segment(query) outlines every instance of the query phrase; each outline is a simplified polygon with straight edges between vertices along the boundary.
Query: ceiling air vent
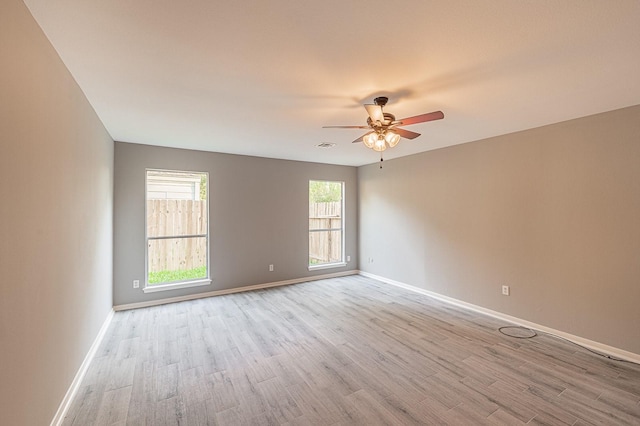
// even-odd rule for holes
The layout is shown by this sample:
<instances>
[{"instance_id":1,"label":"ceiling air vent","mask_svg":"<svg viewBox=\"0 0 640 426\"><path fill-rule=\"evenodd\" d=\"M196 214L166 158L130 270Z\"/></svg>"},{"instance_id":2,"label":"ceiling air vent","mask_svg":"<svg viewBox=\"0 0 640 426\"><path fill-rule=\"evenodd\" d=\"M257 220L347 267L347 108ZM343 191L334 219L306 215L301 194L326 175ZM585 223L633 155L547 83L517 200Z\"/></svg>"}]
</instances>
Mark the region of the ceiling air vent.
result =
<instances>
[{"instance_id":1,"label":"ceiling air vent","mask_svg":"<svg viewBox=\"0 0 640 426\"><path fill-rule=\"evenodd\" d=\"M326 149L334 147L337 144L333 143L329 143L326 142L322 143L319 144L315 146L321 148L326 148Z\"/></svg>"}]
</instances>

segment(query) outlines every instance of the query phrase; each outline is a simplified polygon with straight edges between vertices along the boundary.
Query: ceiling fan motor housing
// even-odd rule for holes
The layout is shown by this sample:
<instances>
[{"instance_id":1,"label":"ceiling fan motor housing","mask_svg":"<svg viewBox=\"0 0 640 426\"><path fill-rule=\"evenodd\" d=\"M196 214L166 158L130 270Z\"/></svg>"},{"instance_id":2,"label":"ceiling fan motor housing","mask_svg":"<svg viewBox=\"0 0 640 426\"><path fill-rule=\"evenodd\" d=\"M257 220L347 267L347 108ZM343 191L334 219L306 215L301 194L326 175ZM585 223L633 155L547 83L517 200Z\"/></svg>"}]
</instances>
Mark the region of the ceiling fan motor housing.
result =
<instances>
[{"instance_id":1,"label":"ceiling fan motor housing","mask_svg":"<svg viewBox=\"0 0 640 426\"><path fill-rule=\"evenodd\" d=\"M384 97L383 96L379 97L376 97L374 100L374 104L377 105L381 106L385 106L388 101L388 97Z\"/></svg>"},{"instance_id":2,"label":"ceiling fan motor housing","mask_svg":"<svg viewBox=\"0 0 640 426\"><path fill-rule=\"evenodd\" d=\"M395 122L395 117L393 114L387 113L383 113L384 121L385 122L378 122L380 121L373 122L371 118L369 116L367 119L367 123L372 129L377 130L385 129Z\"/></svg>"},{"instance_id":3,"label":"ceiling fan motor housing","mask_svg":"<svg viewBox=\"0 0 640 426\"><path fill-rule=\"evenodd\" d=\"M383 113L384 119L385 119L385 123L391 124L395 121L395 117L393 114L387 113Z\"/></svg>"}]
</instances>

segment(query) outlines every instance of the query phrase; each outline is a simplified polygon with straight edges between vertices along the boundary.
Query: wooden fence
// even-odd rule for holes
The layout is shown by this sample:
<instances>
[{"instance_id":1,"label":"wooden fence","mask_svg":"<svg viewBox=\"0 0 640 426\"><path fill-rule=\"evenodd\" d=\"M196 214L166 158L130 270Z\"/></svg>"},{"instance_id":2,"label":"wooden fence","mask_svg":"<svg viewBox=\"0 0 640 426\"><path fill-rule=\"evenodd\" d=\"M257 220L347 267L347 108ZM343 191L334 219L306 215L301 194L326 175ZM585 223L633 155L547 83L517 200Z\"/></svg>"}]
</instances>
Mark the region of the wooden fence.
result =
<instances>
[{"instance_id":1,"label":"wooden fence","mask_svg":"<svg viewBox=\"0 0 640 426\"><path fill-rule=\"evenodd\" d=\"M205 234L207 233L207 202L203 200L179 200L153 199L147 201L147 237L179 236ZM156 272L166 270L187 270L207 265L207 246L206 237L193 237L189 238L179 238L148 240L149 272Z\"/></svg>"},{"instance_id":2,"label":"wooden fence","mask_svg":"<svg viewBox=\"0 0 640 426\"><path fill-rule=\"evenodd\" d=\"M147 201L147 236L152 237L175 236L206 234L207 230L207 202L198 200L175 200L157 199ZM207 246L205 237L193 237L191 238L152 239L148 241L149 272L157 272L165 270L186 270L207 265ZM342 231L320 231L309 233L309 263L328 263L340 261L342 257ZM342 202L331 202L327 203L309 203L309 229L324 229L341 228Z\"/></svg>"},{"instance_id":3,"label":"wooden fence","mask_svg":"<svg viewBox=\"0 0 640 426\"><path fill-rule=\"evenodd\" d=\"M316 264L337 262L342 260L342 231L323 231L311 232L311 230L318 229L340 229L342 220L342 202L327 202L325 203L309 203L309 260L310 264Z\"/></svg>"}]
</instances>

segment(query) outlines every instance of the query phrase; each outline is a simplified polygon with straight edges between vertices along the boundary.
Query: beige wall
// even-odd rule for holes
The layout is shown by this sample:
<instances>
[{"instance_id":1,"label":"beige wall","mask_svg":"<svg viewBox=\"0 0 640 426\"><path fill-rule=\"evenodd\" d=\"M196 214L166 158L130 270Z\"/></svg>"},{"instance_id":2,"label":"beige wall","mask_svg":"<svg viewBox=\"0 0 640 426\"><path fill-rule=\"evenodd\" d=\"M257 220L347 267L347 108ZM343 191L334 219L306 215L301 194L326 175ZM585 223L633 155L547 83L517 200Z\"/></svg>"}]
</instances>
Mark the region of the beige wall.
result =
<instances>
[{"instance_id":1,"label":"beige wall","mask_svg":"<svg viewBox=\"0 0 640 426\"><path fill-rule=\"evenodd\" d=\"M359 218L360 266L362 270L595 341L640 354L640 105L624 109L385 162L381 171L376 164L359 168ZM512 296L500 295L501 284L511 285Z\"/></svg>"},{"instance_id":2,"label":"beige wall","mask_svg":"<svg viewBox=\"0 0 640 426\"><path fill-rule=\"evenodd\" d=\"M21 0L8 0L0 2L0 321L0 425L42 425L49 424L112 306L112 203L113 143L81 91Z\"/></svg>"},{"instance_id":3,"label":"beige wall","mask_svg":"<svg viewBox=\"0 0 640 426\"><path fill-rule=\"evenodd\" d=\"M357 269L357 168L351 167L167 148L115 142L114 224L114 305L121 305L151 301L166 298L294 279ZM211 249L210 264L213 283L207 286L143 294L142 288L133 289L132 281L137 278L143 287L145 275L145 168L209 172ZM345 181L345 197L346 255L351 256L351 261L344 267L308 272L308 183L310 179ZM268 271L268 264L275 264L274 272Z\"/></svg>"}]
</instances>

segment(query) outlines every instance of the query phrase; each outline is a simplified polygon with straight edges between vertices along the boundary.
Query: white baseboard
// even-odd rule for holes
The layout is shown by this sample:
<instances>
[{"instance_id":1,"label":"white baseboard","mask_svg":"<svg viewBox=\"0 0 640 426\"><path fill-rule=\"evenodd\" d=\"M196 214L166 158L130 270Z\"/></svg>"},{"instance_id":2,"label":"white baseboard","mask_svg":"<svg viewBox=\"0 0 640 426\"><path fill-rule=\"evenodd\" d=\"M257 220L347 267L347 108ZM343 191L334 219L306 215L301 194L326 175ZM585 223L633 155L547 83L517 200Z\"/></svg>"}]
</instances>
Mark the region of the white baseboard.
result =
<instances>
[{"instance_id":1,"label":"white baseboard","mask_svg":"<svg viewBox=\"0 0 640 426\"><path fill-rule=\"evenodd\" d=\"M111 309L104 321L96 337L75 376L60 405L51 423L51 426L57 426L61 425L73 400L79 389L81 383L87 371L89 366L95 355L102 341L114 315L114 310Z\"/></svg>"},{"instance_id":2,"label":"white baseboard","mask_svg":"<svg viewBox=\"0 0 640 426\"><path fill-rule=\"evenodd\" d=\"M460 307L483 314L518 325L550 334L566 339L580 345L613 357L629 361L636 363L640 363L640 355L578 336L515 317L456 299L411 285L366 272L360 271L360 275L367 277L398 287L414 292Z\"/></svg>"},{"instance_id":3,"label":"white baseboard","mask_svg":"<svg viewBox=\"0 0 640 426\"><path fill-rule=\"evenodd\" d=\"M120 311L154 306L171 303L223 295L235 293L288 285L317 280L339 277L358 274L359 270L351 270L335 273L318 275L307 277L281 281L260 284L235 288L200 293L157 300L118 305L113 307L114 311Z\"/></svg>"}]
</instances>

